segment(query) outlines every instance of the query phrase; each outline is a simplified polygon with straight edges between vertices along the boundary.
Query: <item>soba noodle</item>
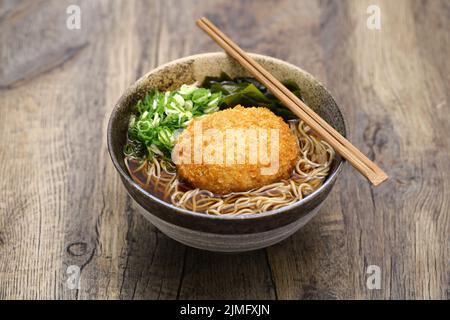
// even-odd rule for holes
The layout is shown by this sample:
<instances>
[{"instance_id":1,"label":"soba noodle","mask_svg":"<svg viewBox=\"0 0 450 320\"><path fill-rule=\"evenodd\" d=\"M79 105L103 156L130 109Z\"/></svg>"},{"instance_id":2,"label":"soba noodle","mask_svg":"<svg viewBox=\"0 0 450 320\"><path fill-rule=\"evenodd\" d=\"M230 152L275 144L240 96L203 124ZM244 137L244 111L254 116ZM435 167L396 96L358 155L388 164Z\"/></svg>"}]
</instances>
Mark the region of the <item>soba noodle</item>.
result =
<instances>
[{"instance_id":1,"label":"soba noodle","mask_svg":"<svg viewBox=\"0 0 450 320\"><path fill-rule=\"evenodd\" d=\"M125 157L125 163L133 179L149 192L157 195L176 206L188 210L216 215L232 215L251 214L274 210L287 206L302 199L314 191L323 184L330 171L331 165L335 155L333 148L323 141L318 139L303 121L290 121L289 126L298 139L300 150L300 158L296 164L295 169L290 179L278 182L253 190L220 196L214 194L210 191L190 188L178 180L174 164L167 160L159 159L155 157L151 160L141 160L130 157Z\"/></svg>"}]
</instances>

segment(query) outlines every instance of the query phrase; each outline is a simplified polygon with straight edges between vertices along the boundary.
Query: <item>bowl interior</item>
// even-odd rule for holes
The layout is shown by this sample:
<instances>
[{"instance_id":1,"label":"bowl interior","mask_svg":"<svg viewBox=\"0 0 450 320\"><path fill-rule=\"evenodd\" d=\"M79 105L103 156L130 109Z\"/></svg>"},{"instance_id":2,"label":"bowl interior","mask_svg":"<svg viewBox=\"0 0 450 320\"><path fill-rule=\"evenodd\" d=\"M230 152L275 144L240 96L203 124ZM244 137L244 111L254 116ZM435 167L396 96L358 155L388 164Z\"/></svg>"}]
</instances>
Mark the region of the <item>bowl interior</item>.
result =
<instances>
[{"instance_id":1,"label":"bowl interior","mask_svg":"<svg viewBox=\"0 0 450 320\"><path fill-rule=\"evenodd\" d=\"M223 71L233 77L238 76L250 76L235 60L223 53L206 53L180 59L164 65L148 73L141 78L124 93L113 110L108 128L108 148L114 163L120 167L121 174L127 172L123 155L123 148L125 144L129 120L137 101L145 96L148 91L155 89L162 91L178 89L182 84L191 84L197 81L202 82L205 77L218 75ZM345 123L341 113L333 98L323 85L308 73L295 66L280 60L260 55L252 54L253 58L279 80L293 79L299 86L306 104L310 107L344 136L346 135ZM336 174L342 161L338 155L332 163L332 169L328 178ZM321 192L319 187L315 192Z\"/></svg>"}]
</instances>

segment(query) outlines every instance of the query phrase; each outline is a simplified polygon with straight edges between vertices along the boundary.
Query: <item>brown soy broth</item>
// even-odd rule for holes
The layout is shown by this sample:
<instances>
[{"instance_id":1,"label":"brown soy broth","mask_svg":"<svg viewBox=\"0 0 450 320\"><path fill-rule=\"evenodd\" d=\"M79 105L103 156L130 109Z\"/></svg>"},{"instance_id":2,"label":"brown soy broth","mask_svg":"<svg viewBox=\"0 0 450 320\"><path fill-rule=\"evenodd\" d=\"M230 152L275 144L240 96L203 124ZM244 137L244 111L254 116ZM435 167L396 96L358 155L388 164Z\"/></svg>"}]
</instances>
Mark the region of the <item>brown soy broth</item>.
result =
<instances>
[{"instance_id":1,"label":"brown soy broth","mask_svg":"<svg viewBox=\"0 0 450 320\"><path fill-rule=\"evenodd\" d=\"M157 178L153 176L149 178L147 171L148 166L147 161L142 167L142 162L138 160L131 159L127 161L130 171L130 175L134 181L140 185L143 189L155 196L165 201L170 203L170 194L166 195L165 192L165 187L167 186L167 182L163 181L157 182ZM179 191L187 191L191 189L186 183L179 181L178 185ZM175 174L170 174L162 170L161 173L161 179L168 179L172 178Z\"/></svg>"},{"instance_id":2,"label":"brown soy broth","mask_svg":"<svg viewBox=\"0 0 450 320\"><path fill-rule=\"evenodd\" d=\"M133 159L128 159L128 164L130 175L134 181L138 184L145 190L151 194L168 203L172 203L171 194L166 191L169 186L171 179L175 178L176 173L169 173L162 170L161 171L159 180L156 176L149 177L148 170L150 165L147 161L144 163L145 160ZM197 201L203 198L220 199L224 200L224 203L230 203L231 206L234 199L243 195L240 193L231 193L225 196L209 193L208 195L204 194L197 196ZM185 192L195 189L184 181L178 180L177 179L178 191ZM284 193L277 192L277 190L269 190L259 193L259 196L265 196L270 197L282 195ZM297 181L303 178L296 173L294 169L289 180L293 180ZM325 180L317 180L311 185L315 191ZM186 209L193 210L194 208L192 201L187 200L184 204ZM201 209L197 207L195 211L200 212L206 212L207 208L203 206ZM314 138L318 138L316 134L310 130L308 134ZM293 122L298 124L298 120ZM294 195L289 192L291 197Z\"/></svg>"},{"instance_id":3,"label":"brown soy broth","mask_svg":"<svg viewBox=\"0 0 450 320\"><path fill-rule=\"evenodd\" d=\"M148 167L148 163L143 164L141 160L128 159L128 165L132 179L137 183L145 190L151 194L168 203L171 203L171 195L165 191L171 178L175 177L175 174L171 174L164 171L161 171L160 179L167 179L158 183L158 179L154 176L149 178L147 171ZM185 182L178 180L178 190L184 192L194 189L190 185ZM224 199L226 203L232 202L232 199L242 195L239 193L231 193L227 195L227 199ZM277 192L268 190L260 194L260 196L273 196L277 194ZM302 178L294 172L293 172L290 178L295 180ZM225 198L220 195L214 194L213 197L218 199ZM187 202L186 204L188 209L192 210L193 208ZM206 210L195 210L199 212L206 212Z\"/></svg>"},{"instance_id":4,"label":"brown soy broth","mask_svg":"<svg viewBox=\"0 0 450 320\"><path fill-rule=\"evenodd\" d=\"M157 178L153 176L149 178L147 171L148 166L147 162L143 165L142 161L132 159L128 159L128 166L130 171L130 175L134 181L138 184L145 190L151 194L166 202L171 203L171 194L166 194L165 190L168 182L161 182L157 185ZM178 190L184 192L194 189L190 185L185 182L178 180ZM171 178L175 175L161 171L161 178ZM228 196L234 196L239 197L239 193L232 193ZM219 195L213 194L213 197L218 199L223 198ZM195 210L198 212L206 212L206 210ZM188 209L192 210L191 206L187 205ZM232 199L230 199L225 202L228 202Z\"/></svg>"},{"instance_id":5,"label":"brown soy broth","mask_svg":"<svg viewBox=\"0 0 450 320\"><path fill-rule=\"evenodd\" d=\"M165 201L169 200L164 194L164 188L161 188L161 182L157 186L155 181L157 181L155 177L150 177L147 173L148 164L146 162L142 168L139 167L143 164L137 160L129 160L128 162L129 168L131 172L130 174L133 180L141 186L145 190L155 196ZM166 175L166 173L162 173L162 175Z\"/></svg>"}]
</instances>

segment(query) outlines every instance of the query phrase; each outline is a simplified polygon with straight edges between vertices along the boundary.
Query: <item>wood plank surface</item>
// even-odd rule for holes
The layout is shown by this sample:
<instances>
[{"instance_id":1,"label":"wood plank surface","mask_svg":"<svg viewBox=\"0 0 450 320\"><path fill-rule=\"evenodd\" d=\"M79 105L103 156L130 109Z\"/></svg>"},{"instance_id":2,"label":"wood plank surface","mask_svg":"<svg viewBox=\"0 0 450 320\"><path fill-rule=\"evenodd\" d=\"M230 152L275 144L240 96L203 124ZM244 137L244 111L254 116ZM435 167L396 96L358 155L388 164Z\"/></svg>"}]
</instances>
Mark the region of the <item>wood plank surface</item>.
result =
<instances>
[{"instance_id":1,"label":"wood plank surface","mask_svg":"<svg viewBox=\"0 0 450 320\"><path fill-rule=\"evenodd\" d=\"M450 293L450 63L450 3L445 0L422 1L314 0L115 1L111 0L47 1L0 0L0 299L318 299L450 299ZM194 23L200 16L207 16L246 50L276 57L298 65L313 74L329 88L344 113L351 141L387 171L392 178L379 188L373 188L350 167L346 168L317 217L292 237L268 249L236 255L215 254L185 247L163 235L139 214L126 193L108 155L106 145L106 126L112 107L125 89L144 73L161 64L191 54L220 50ZM366 25L367 6L377 4L381 10L381 30L369 30ZM81 7L81 30L68 30L66 9L72 3ZM371 264L381 268L381 289L369 290L366 285L367 269ZM74 289L68 286L68 266L81 268L80 286Z\"/></svg>"}]
</instances>

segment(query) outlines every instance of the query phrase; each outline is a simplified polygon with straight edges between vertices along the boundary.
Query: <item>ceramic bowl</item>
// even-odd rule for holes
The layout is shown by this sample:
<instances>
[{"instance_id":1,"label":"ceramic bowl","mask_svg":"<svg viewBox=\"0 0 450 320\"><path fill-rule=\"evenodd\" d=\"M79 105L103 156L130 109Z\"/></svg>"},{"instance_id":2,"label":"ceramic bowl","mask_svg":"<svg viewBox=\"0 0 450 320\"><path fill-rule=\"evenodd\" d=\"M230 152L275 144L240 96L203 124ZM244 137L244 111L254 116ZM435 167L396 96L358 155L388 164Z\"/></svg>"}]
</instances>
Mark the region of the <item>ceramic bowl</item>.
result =
<instances>
[{"instance_id":1,"label":"ceramic bowl","mask_svg":"<svg viewBox=\"0 0 450 320\"><path fill-rule=\"evenodd\" d=\"M143 98L148 91L156 88L162 91L178 89L182 84L189 84L203 80L205 76L219 75L222 70L232 76L248 76L247 72L232 58L223 53L205 53L179 59L154 69L142 77L123 94L112 111L107 131L108 147L111 158L129 195L138 205L142 214L156 227L166 235L186 245L206 250L224 252L239 252L253 250L269 246L281 241L296 232L317 214L323 202L333 187L345 161L338 157L333 161L330 175L320 188L304 199L289 206L276 210L259 214L250 214L234 216L219 216L193 212L176 207L148 193L132 180L127 172L124 162L123 149L126 139L128 123L134 106L139 99ZM302 69L283 61L262 55L253 54L251 56L278 79L294 79L301 88L306 103L345 137L346 131L343 117L333 98L323 85Z\"/></svg>"}]
</instances>

